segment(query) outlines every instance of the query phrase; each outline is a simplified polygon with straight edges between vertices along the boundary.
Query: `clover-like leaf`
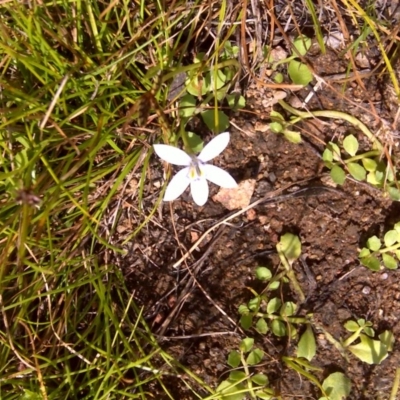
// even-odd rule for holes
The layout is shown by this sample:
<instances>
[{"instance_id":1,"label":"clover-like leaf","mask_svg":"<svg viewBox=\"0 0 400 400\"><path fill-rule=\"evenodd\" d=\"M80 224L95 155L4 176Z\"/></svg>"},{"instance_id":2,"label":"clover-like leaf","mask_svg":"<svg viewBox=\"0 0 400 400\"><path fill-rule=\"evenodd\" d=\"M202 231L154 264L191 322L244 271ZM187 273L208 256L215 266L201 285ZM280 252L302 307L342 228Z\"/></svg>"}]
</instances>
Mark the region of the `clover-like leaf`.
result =
<instances>
[{"instance_id":1,"label":"clover-like leaf","mask_svg":"<svg viewBox=\"0 0 400 400\"><path fill-rule=\"evenodd\" d=\"M368 158L363 158L362 161L362 163L364 167L367 171L372 172L376 170L377 168L377 163L375 160Z\"/></svg>"},{"instance_id":2,"label":"clover-like leaf","mask_svg":"<svg viewBox=\"0 0 400 400\"><path fill-rule=\"evenodd\" d=\"M242 352L249 352L252 348L254 344L254 338L251 338L247 337L242 340L239 346L239 347Z\"/></svg>"},{"instance_id":3,"label":"clover-like leaf","mask_svg":"<svg viewBox=\"0 0 400 400\"><path fill-rule=\"evenodd\" d=\"M386 345L380 341L371 339L371 338L363 334L360 334L361 343L347 347L356 357L365 362L369 364L380 364L388 355L388 351Z\"/></svg>"},{"instance_id":4,"label":"clover-like leaf","mask_svg":"<svg viewBox=\"0 0 400 400\"><path fill-rule=\"evenodd\" d=\"M288 73L291 80L296 84L305 86L309 84L312 80L313 76L308 66L307 65L296 60L291 60L288 66Z\"/></svg>"},{"instance_id":5,"label":"clover-like leaf","mask_svg":"<svg viewBox=\"0 0 400 400\"><path fill-rule=\"evenodd\" d=\"M264 267L259 267L257 268L256 269L256 277L257 279L262 281L269 280L271 279L272 275L271 271L268 268Z\"/></svg>"},{"instance_id":6,"label":"clover-like leaf","mask_svg":"<svg viewBox=\"0 0 400 400\"><path fill-rule=\"evenodd\" d=\"M267 323L264 318L260 318L257 322L255 327L258 332L262 334L266 334L268 331L268 327Z\"/></svg>"},{"instance_id":7,"label":"clover-like leaf","mask_svg":"<svg viewBox=\"0 0 400 400\"><path fill-rule=\"evenodd\" d=\"M280 242L276 245L278 252L283 253L285 257L291 265L296 259L298 259L301 254L301 244L300 240L297 236L290 233L287 233L280 237Z\"/></svg>"},{"instance_id":8,"label":"clover-like leaf","mask_svg":"<svg viewBox=\"0 0 400 400\"><path fill-rule=\"evenodd\" d=\"M235 368L237 368L241 363L241 358L240 353L235 350L234 350L230 352L228 356L227 363L230 367Z\"/></svg>"},{"instance_id":9,"label":"clover-like leaf","mask_svg":"<svg viewBox=\"0 0 400 400\"><path fill-rule=\"evenodd\" d=\"M323 161L330 164L333 160L333 153L329 148L325 148L324 153L323 151L322 157Z\"/></svg>"},{"instance_id":10,"label":"clover-like leaf","mask_svg":"<svg viewBox=\"0 0 400 400\"><path fill-rule=\"evenodd\" d=\"M374 251L378 251L381 247L382 245L381 241L378 237L374 235L375 236L370 237L367 241L367 246L370 250Z\"/></svg>"},{"instance_id":11,"label":"clover-like leaf","mask_svg":"<svg viewBox=\"0 0 400 400\"><path fill-rule=\"evenodd\" d=\"M210 88L210 79L209 74L204 77L201 75L196 76L192 79L188 79L185 84L186 85L186 89L188 93L196 97L200 97L204 95L209 92Z\"/></svg>"},{"instance_id":12,"label":"clover-like leaf","mask_svg":"<svg viewBox=\"0 0 400 400\"><path fill-rule=\"evenodd\" d=\"M322 386L325 392L329 396L329 400L342 400L346 398L350 394L351 390L351 380L344 375L344 374L340 372L336 372L329 375L323 382Z\"/></svg>"},{"instance_id":13,"label":"clover-like leaf","mask_svg":"<svg viewBox=\"0 0 400 400\"><path fill-rule=\"evenodd\" d=\"M298 343L297 356L305 358L309 361L311 361L314 357L316 353L316 343L314 334L310 324L307 324L307 326Z\"/></svg>"},{"instance_id":14,"label":"clover-like leaf","mask_svg":"<svg viewBox=\"0 0 400 400\"><path fill-rule=\"evenodd\" d=\"M346 178L346 174L344 170L339 166L338 165L334 165L331 170L330 173L330 175L333 181L337 184L342 185L344 182Z\"/></svg>"},{"instance_id":15,"label":"clover-like leaf","mask_svg":"<svg viewBox=\"0 0 400 400\"><path fill-rule=\"evenodd\" d=\"M293 44L295 48L296 48L300 55L305 55L310 48L312 43L312 40L306 36L305 35L301 35L294 40ZM297 53L293 53L294 55Z\"/></svg>"},{"instance_id":16,"label":"clover-like leaf","mask_svg":"<svg viewBox=\"0 0 400 400\"><path fill-rule=\"evenodd\" d=\"M360 327L358 323L352 320L348 320L344 325L345 329L349 331L350 332L356 332Z\"/></svg>"},{"instance_id":17,"label":"clover-like leaf","mask_svg":"<svg viewBox=\"0 0 400 400\"><path fill-rule=\"evenodd\" d=\"M252 376L251 381L260 386L264 386L268 385L269 381L268 377L264 374L256 374Z\"/></svg>"},{"instance_id":18,"label":"clover-like leaf","mask_svg":"<svg viewBox=\"0 0 400 400\"><path fill-rule=\"evenodd\" d=\"M242 315L240 319L240 324L243 329L250 329L252 325L253 317L250 313L249 315Z\"/></svg>"},{"instance_id":19,"label":"clover-like leaf","mask_svg":"<svg viewBox=\"0 0 400 400\"><path fill-rule=\"evenodd\" d=\"M218 110L217 113L217 119L216 116L215 110L207 110L203 112L202 111L201 115L204 121L207 126L212 132L219 133L225 131L229 126L229 119L227 115L223 112Z\"/></svg>"},{"instance_id":20,"label":"clover-like leaf","mask_svg":"<svg viewBox=\"0 0 400 400\"><path fill-rule=\"evenodd\" d=\"M262 359L264 355L264 353L262 350L258 349L254 349L254 350L250 352L246 360L247 364L250 365L255 365L261 362Z\"/></svg>"},{"instance_id":21,"label":"clover-like leaf","mask_svg":"<svg viewBox=\"0 0 400 400\"><path fill-rule=\"evenodd\" d=\"M383 264L384 264L386 268L393 270L398 268L398 266L397 262L394 257L386 253L383 253L382 256Z\"/></svg>"},{"instance_id":22,"label":"clover-like leaf","mask_svg":"<svg viewBox=\"0 0 400 400\"><path fill-rule=\"evenodd\" d=\"M270 314L276 313L280 308L282 304L281 300L279 298L275 297L268 302L267 307L267 313Z\"/></svg>"},{"instance_id":23,"label":"clover-like leaf","mask_svg":"<svg viewBox=\"0 0 400 400\"><path fill-rule=\"evenodd\" d=\"M179 103L179 115L183 117L189 118L190 117L195 113L196 109L196 104L197 100L196 99L193 95L189 94L185 94L181 99Z\"/></svg>"},{"instance_id":24,"label":"clover-like leaf","mask_svg":"<svg viewBox=\"0 0 400 400\"><path fill-rule=\"evenodd\" d=\"M360 258L366 257L370 255L371 253L371 251L367 248L363 248L360 252L358 256Z\"/></svg>"},{"instance_id":25,"label":"clover-like leaf","mask_svg":"<svg viewBox=\"0 0 400 400\"><path fill-rule=\"evenodd\" d=\"M351 135L346 136L343 141L343 147L348 154L352 156L355 156L358 150L359 146L359 145L358 141L354 135L350 134Z\"/></svg>"},{"instance_id":26,"label":"clover-like leaf","mask_svg":"<svg viewBox=\"0 0 400 400\"><path fill-rule=\"evenodd\" d=\"M379 271L380 269L380 262L377 258L373 256L371 256L363 258L360 260L362 264L368 268L373 271Z\"/></svg>"},{"instance_id":27,"label":"clover-like leaf","mask_svg":"<svg viewBox=\"0 0 400 400\"><path fill-rule=\"evenodd\" d=\"M386 247L389 247L398 242L399 236L397 231L395 230L391 230L387 231L384 237L384 242Z\"/></svg>"},{"instance_id":28,"label":"clover-like leaf","mask_svg":"<svg viewBox=\"0 0 400 400\"><path fill-rule=\"evenodd\" d=\"M366 171L361 165L357 163L351 162L352 163L348 163L347 165L349 172L353 177L355 179L359 181L364 181L366 178Z\"/></svg>"},{"instance_id":29,"label":"clover-like leaf","mask_svg":"<svg viewBox=\"0 0 400 400\"><path fill-rule=\"evenodd\" d=\"M282 306L280 310L280 315L283 316L291 316L296 312L297 306L294 302L285 302Z\"/></svg>"},{"instance_id":30,"label":"clover-like leaf","mask_svg":"<svg viewBox=\"0 0 400 400\"><path fill-rule=\"evenodd\" d=\"M282 337L287 335L287 330L285 324L281 321L276 319L272 321L271 326L271 330L274 334L275 335L279 337Z\"/></svg>"}]
</instances>

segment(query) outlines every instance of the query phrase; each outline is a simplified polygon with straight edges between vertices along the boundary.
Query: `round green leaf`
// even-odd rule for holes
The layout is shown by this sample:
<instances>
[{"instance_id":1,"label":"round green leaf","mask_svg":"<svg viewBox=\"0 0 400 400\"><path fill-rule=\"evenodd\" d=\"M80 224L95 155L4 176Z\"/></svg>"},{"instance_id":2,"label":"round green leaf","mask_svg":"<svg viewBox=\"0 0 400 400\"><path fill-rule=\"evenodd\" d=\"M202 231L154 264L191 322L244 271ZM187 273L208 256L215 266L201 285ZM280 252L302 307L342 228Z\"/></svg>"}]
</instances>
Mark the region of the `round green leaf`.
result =
<instances>
[{"instance_id":1,"label":"round green leaf","mask_svg":"<svg viewBox=\"0 0 400 400\"><path fill-rule=\"evenodd\" d=\"M358 323L352 320L348 320L344 325L345 329L349 331L350 332L356 332L360 327Z\"/></svg>"},{"instance_id":2,"label":"round green leaf","mask_svg":"<svg viewBox=\"0 0 400 400\"><path fill-rule=\"evenodd\" d=\"M351 155L351 156L355 156L358 150L359 146L358 140L357 140L355 136L351 134L351 135L346 136L344 140L343 141L343 147L347 153Z\"/></svg>"},{"instance_id":3,"label":"round green leaf","mask_svg":"<svg viewBox=\"0 0 400 400\"><path fill-rule=\"evenodd\" d=\"M283 129L283 125L281 123L277 122L273 122L269 124L269 126L270 130L274 133L281 133Z\"/></svg>"},{"instance_id":4,"label":"round green leaf","mask_svg":"<svg viewBox=\"0 0 400 400\"><path fill-rule=\"evenodd\" d=\"M255 327L258 332L262 334L266 334L268 331L268 327L267 323L264 318L260 318L257 322Z\"/></svg>"},{"instance_id":5,"label":"round green leaf","mask_svg":"<svg viewBox=\"0 0 400 400\"><path fill-rule=\"evenodd\" d=\"M271 279L272 275L271 271L268 268L264 267L259 267L257 268L256 269L256 277L257 279L262 281L269 280Z\"/></svg>"},{"instance_id":6,"label":"round green leaf","mask_svg":"<svg viewBox=\"0 0 400 400\"><path fill-rule=\"evenodd\" d=\"M359 344L350 346L348 348L356 357L365 362L369 364L380 364L388 355L387 347L381 342L377 340L374 340L367 336L360 333L360 338L361 342Z\"/></svg>"},{"instance_id":7,"label":"round green leaf","mask_svg":"<svg viewBox=\"0 0 400 400\"><path fill-rule=\"evenodd\" d=\"M360 252L358 256L360 258L366 257L370 255L371 253L371 251L367 248L363 248Z\"/></svg>"},{"instance_id":8,"label":"round green leaf","mask_svg":"<svg viewBox=\"0 0 400 400\"><path fill-rule=\"evenodd\" d=\"M243 305L240 305L238 309L238 313L241 315L246 315L248 314L250 310L249 309L246 305L242 304Z\"/></svg>"},{"instance_id":9,"label":"round green leaf","mask_svg":"<svg viewBox=\"0 0 400 400\"><path fill-rule=\"evenodd\" d=\"M260 386L264 386L268 385L269 381L267 376L264 374L256 374L252 376L251 381Z\"/></svg>"},{"instance_id":10,"label":"round green leaf","mask_svg":"<svg viewBox=\"0 0 400 400\"><path fill-rule=\"evenodd\" d=\"M204 95L209 92L210 88L210 79L209 75L205 75L207 76L203 78L202 76L197 76L191 79L188 79L185 84L186 85L186 89L188 93L196 97L200 97Z\"/></svg>"},{"instance_id":11,"label":"round green leaf","mask_svg":"<svg viewBox=\"0 0 400 400\"><path fill-rule=\"evenodd\" d=\"M316 343L313 331L310 324L308 324L306 329L305 331L302 335L300 339L298 344L297 355L299 357L305 358L309 361L311 361L315 355L316 353Z\"/></svg>"},{"instance_id":12,"label":"round green leaf","mask_svg":"<svg viewBox=\"0 0 400 400\"><path fill-rule=\"evenodd\" d=\"M346 178L346 174L344 170L339 166L338 165L334 165L331 170L330 175L333 181L337 184L342 185L344 182Z\"/></svg>"},{"instance_id":13,"label":"round green leaf","mask_svg":"<svg viewBox=\"0 0 400 400\"><path fill-rule=\"evenodd\" d=\"M237 371L231 371L229 375L229 381L233 383L237 382L241 382L245 380L247 377L246 373L245 372L240 370L235 370Z\"/></svg>"},{"instance_id":14,"label":"round green leaf","mask_svg":"<svg viewBox=\"0 0 400 400\"><path fill-rule=\"evenodd\" d=\"M240 319L240 324L243 329L250 329L252 325L252 315L250 314L246 315L242 315Z\"/></svg>"},{"instance_id":15,"label":"round green leaf","mask_svg":"<svg viewBox=\"0 0 400 400\"><path fill-rule=\"evenodd\" d=\"M373 271L379 271L380 269L380 262L376 257L371 256L363 258L360 260L362 264L368 268Z\"/></svg>"},{"instance_id":16,"label":"round green leaf","mask_svg":"<svg viewBox=\"0 0 400 400\"><path fill-rule=\"evenodd\" d=\"M276 313L280 308L282 304L281 300L279 298L275 297L268 302L267 307L267 313L270 314Z\"/></svg>"},{"instance_id":17,"label":"round green leaf","mask_svg":"<svg viewBox=\"0 0 400 400\"><path fill-rule=\"evenodd\" d=\"M217 115L218 119L216 119L216 117L215 110L207 110L203 112L202 111L201 115L205 123L210 130L215 133L220 133L226 131L229 126L229 119L227 115L223 112L221 111L217 111Z\"/></svg>"},{"instance_id":18,"label":"round green leaf","mask_svg":"<svg viewBox=\"0 0 400 400\"><path fill-rule=\"evenodd\" d=\"M271 290L275 290L279 288L280 284L281 283L277 280L278 281L274 281L269 284L268 288Z\"/></svg>"},{"instance_id":19,"label":"round green leaf","mask_svg":"<svg viewBox=\"0 0 400 400\"><path fill-rule=\"evenodd\" d=\"M312 81L313 77L313 76L310 70L307 65L300 62L296 60L292 60L289 64L288 69L288 73L293 83L306 86L307 85Z\"/></svg>"},{"instance_id":20,"label":"round green leaf","mask_svg":"<svg viewBox=\"0 0 400 400\"><path fill-rule=\"evenodd\" d=\"M381 248L382 244L380 239L376 236L375 235L371 237L367 240L367 244L366 242L368 248L373 251L377 251Z\"/></svg>"},{"instance_id":21,"label":"round green leaf","mask_svg":"<svg viewBox=\"0 0 400 400\"><path fill-rule=\"evenodd\" d=\"M298 259L301 253L301 244L300 240L297 236L290 233L287 233L280 237L280 242L276 245L278 252L283 253L287 260L291 263Z\"/></svg>"},{"instance_id":22,"label":"round green leaf","mask_svg":"<svg viewBox=\"0 0 400 400\"><path fill-rule=\"evenodd\" d=\"M280 310L280 315L283 316L291 316L296 312L297 306L294 302L285 302L282 306Z\"/></svg>"},{"instance_id":23,"label":"round green leaf","mask_svg":"<svg viewBox=\"0 0 400 400\"><path fill-rule=\"evenodd\" d=\"M189 94L185 94L181 99L179 103L179 115L183 117L189 118L190 117L195 113L196 107L196 102L197 102L195 97Z\"/></svg>"},{"instance_id":24,"label":"round green leaf","mask_svg":"<svg viewBox=\"0 0 400 400\"><path fill-rule=\"evenodd\" d=\"M242 352L249 352L252 348L254 344L254 338L251 338L247 337L242 340L239 346L239 347Z\"/></svg>"},{"instance_id":25,"label":"round green leaf","mask_svg":"<svg viewBox=\"0 0 400 400\"><path fill-rule=\"evenodd\" d=\"M353 177L355 179L359 181L362 181L366 179L366 171L360 164L356 163L348 163L347 165L349 172Z\"/></svg>"},{"instance_id":26,"label":"round green leaf","mask_svg":"<svg viewBox=\"0 0 400 400\"><path fill-rule=\"evenodd\" d=\"M211 84L210 87L210 91L213 90L217 90L221 88L225 85L226 81L226 76L221 69L218 70L209 72L210 76L210 80Z\"/></svg>"},{"instance_id":27,"label":"round green leaf","mask_svg":"<svg viewBox=\"0 0 400 400\"><path fill-rule=\"evenodd\" d=\"M363 158L362 161L364 168L368 171L372 172L376 170L377 168L377 163L375 160L368 158Z\"/></svg>"},{"instance_id":28,"label":"round green leaf","mask_svg":"<svg viewBox=\"0 0 400 400\"><path fill-rule=\"evenodd\" d=\"M287 333L285 324L281 321L276 319L272 321L271 326L271 330L276 336L281 337L286 336Z\"/></svg>"},{"instance_id":29,"label":"round green leaf","mask_svg":"<svg viewBox=\"0 0 400 400\"><path fill-rule=\"evenodd\" d=\"M329 397L330 400L342 400L346 398L350 395L351 389L351 380L344 375L344 374L340 372L336 372L329 375L323 382L322 386L324 390Z\"/></svg>"},{"instance_id":30,"label":"round green leaf","mask_svg":"<svg viewBox=\"0 0 400 400\"><path fill-rule=\"evenodd\" d=\"M255 365L261 362L262 359L264 355L264 353L263 351L259 349L254 349L256 350L251 351L248 356L246 360L246 361L248 365Z\"/></svg>"},{"instance_id":31,"label":"round green leaf","mask_svg":"<svg viewBox=\"0 0 400 400\"><path fill-rule=\"evenodd\" d=\"M301 35L294 40L293 44L294 46L300 54L301 55L305 55L310 48L312 43L312 40L306 36L305 35ZM295 55L296 55L296 53L292 53Z\"/></svg>"},{"instance_id":32,"label":"round green leaf","mask_svg":"<svg viewBox=\"0 0 400 400\"><path fill-rule=\"evenodd\" d=\"M378 181L376 177L376 172L370 171L367 175L366 182L372 185L377 186L381 184L381 181Z\"/></svg>"},{"instance_id":33,"label":"round green leaf","mask_svg":"<svg viewBox=\"0 0 400 400\"><path fill-rule=\"evenodd\" d=\"M234 350L235 351L231 351L228 356L227 363L230 367L235 368L236 368L240 365L241 361L241 358L240 353Z\"/></svg>"},{"instance_id":34,"label":"round green leaf","mask_svg":"<svg viewBox=\"0 0 400 400\"><path fill-rule=\"evenodd\" d=\"M331 163L333 160L333 154L331 150L327 148L326 147L322 155L322 157L323 161L326 162Z\"/></svg>"},{"instance_id":35,"label":"round green leaf","mask_svg":"<svg viewBox=\"0 0 400 400\"><path fill-rule=\"evenodd\" d=\"M398 240L398 232L395 230L390 230L385 234L384 238L384 242L386 247L389 247L396 243Z\"/></svg>"},{"instance_id":36,"label":"round green leaf","mask_svg":"<svg viewBox=\"0 0 400 400\"><path fill-rule=\"evenodd\" d=\"M385 266L387 268L392 270L397 269L398 265L397 266L397 262L394 257L386 253L383 253L382 256L383 263Z\"/></svg>"}]
</instances>

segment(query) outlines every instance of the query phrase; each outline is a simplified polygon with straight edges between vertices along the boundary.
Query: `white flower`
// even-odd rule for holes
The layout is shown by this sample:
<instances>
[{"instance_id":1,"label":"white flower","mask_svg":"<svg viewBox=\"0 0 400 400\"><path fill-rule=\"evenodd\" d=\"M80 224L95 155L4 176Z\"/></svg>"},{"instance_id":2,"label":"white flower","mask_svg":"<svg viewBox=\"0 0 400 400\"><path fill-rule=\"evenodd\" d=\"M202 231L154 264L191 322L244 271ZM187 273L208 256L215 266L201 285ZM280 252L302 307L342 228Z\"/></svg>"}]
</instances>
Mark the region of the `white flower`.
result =
<instances>
[{"instance_id":1,"label":"white flower","mask_svg":"<svg viewBox=\"0 0 400 400\"><path fill-rule=\"evenodd\" d=\"M200 206L204 205L207 202L209 191L207 180L224 188L233 188L237 186L236 182L229 173L213 165L206 163L220 154L225 149L229 142L230 138L229 132L225 132L218 135L214 138L206 145L198 156L192 156L177 147L161 144L155 144L154 149L157 155L163 160L175 165L186 166L171 179L165 192L164 201L171 201L177 199L185 190L190 184L192 197L195 203Z\"/></svg>"}]
</instances>

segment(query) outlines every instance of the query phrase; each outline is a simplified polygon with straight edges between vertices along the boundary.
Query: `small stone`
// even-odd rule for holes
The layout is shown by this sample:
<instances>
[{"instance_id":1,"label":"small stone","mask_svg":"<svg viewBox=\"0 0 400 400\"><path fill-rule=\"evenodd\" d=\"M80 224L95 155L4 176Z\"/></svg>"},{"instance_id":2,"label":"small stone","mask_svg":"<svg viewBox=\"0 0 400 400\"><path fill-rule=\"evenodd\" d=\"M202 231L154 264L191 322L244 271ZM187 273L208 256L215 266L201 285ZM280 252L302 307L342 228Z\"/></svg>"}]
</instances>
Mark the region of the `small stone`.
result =
<instances>
[{"instance_id":1,"label":"small stone","mask_svg":"<svg viewBox=\"0 0 400 400\"><path fill-rule=\"evenodd\" d=\"M240 208L244 208L250 204L251 198L254 192L255 188L256 181L253 179L248 179L239 183L237 187L232 189L221 188L219 192L212 198L215 201L220 203L229 210L232 210Z\"/></svg>"}]
</instances>

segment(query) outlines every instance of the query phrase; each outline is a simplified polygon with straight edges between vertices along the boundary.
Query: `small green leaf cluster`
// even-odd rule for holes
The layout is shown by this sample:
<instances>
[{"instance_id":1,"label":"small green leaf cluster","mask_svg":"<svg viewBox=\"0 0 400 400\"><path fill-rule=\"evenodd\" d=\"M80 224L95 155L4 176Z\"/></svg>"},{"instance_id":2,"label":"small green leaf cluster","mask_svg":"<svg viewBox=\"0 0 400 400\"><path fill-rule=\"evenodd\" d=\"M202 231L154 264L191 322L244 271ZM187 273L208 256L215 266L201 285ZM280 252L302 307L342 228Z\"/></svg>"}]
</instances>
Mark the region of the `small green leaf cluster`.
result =
<instances>
[{"instance_id":1,"label":"small green leaf cluster","mask_svg":"<svg viewBox=\"0 0 400 400\"><path fill-rule=\"evenodd\" d=\"M387 232L384 236L383 243L377 236L373 236L368 239L366 243L366 247L362 248L359 254L359 258L361 263L372 271L379 271L382 263L388 269L398 269L398 260L400 260L400 221L394 225L394 229Z\"/></svg>"},{"instance_id":2,"label":"small green leaf cluster","mask_svg":"<svg viewBox=\"0 0 400 400\"><path fill-rule=\"evenodd\" d=\"M380 364L383 360L387 358L389 351L393 350L394 337L391 331L385 331L378 336L379 340L374 340L375 332L372 327L372 323L367 321L364 319L359 319L356 321L347 321L344 326L349 332L354 332L351 336L342 342L343 347L348 350L359 359L369 364ZM361 341L357 344L353 345L351 344L359 339Z\"/></svg>"},{"instance_id":3,"label":"small green leaf cluster","mask_svg":"<svg viewBox=\"0 0 400 400\"><path fill-rule=\"evenodd\" d=\"M229 41L227 41L222 52L219 57L221 63L210 69L204 71L204 65L206 58L206 53L198 53L194 61L199 64L198 68L187 73L187 77L185 83L186 94L181 97L179 104L179 113L180 117L187 120L195 115L199 114L209 129L214 132L219 133L225 131L229 126L229 121L228 117L223 111L212 109L205 110L206 107L215 107L215 101L221 102L225 100L232 110L242 109L245 105L245 100L243 96L234 94L228 94L233 78L237 72L233 64L225 63L223 62L236 59L239 51L237 46L233 46Z\"/></svg>"},{"instance_id":4,"label":"small green leaf cluster","mask_svg":"<svg viewBox=\"0 0 400 400\"><path fill-rule=\"evenodd\" d=\"M394 166L388 165L381 159L381 155L379 150L373 149L362 154L357 154L359 149L359 143L357 139L353 134L349 134L344 139L342 143L343 150L342 152L338 144L331 142L328 143L322 157L326 166L331 169L330 174L334 182L341 185L344 183L346 176L346 169L353 178L359 181L364 181L378 188L385 188L390 196L394 200L400 200L400 192L396 185L396 179Z\"/></svg>"},{"instance_id":5,"label":"small green leaf cluster","mask_svg":"<svg viewBox=\"0 0 400 400\"><path fill-rule=\"evenodd\" d=\"M272 69L276 70L279 65L284 64L288 64L288 74L293 83L300 85L306 86L312 81L313 77L312 73L307 65L303 63L297 59L299 55L303 56L307 53L311 46L311 39L304 35L301 35L294 40L293 47L298 51L292 51L292 54L288 58L284 59L272 64ZM282 74L277 74L275 80L277 83L281 83L283 80Z\"/></svg>"},{"instance_id":6,"label":"small green leaf cluster","mask_svg":"<svg viewBox=\"0 0 400 400\"><path fill-rule=\"evenodd\" d=\"M282 114L276 111L272 110L270 114L272 122L269 125L270 130L275 133L279 134L283 134L287 140L293 143L297 144L301 142L301 136L299 132L290 130L290 120L289 122L285 120Z\"/></svg>"},{"instance_id":7,"label":"small green leaf cluster","mask_svg":"<svg viewBox=\"0 0 400 400\"><path fill-rule=\"evenodd\" d=\"M269 382L268 376L261 373L251 374L248 367L253 367L260 363L264 356L264 352L260 349L254 347L254 339L247 337L242 340L239 346L239 351L234 350L229 353L227 361L228 365L235 370L230 372L228 379L221 382L217 389L217 394L221 395L220 399L229 400L241 400L245 398L249 395L253 398L257 398L267 400L272 400L274 397L274 391L270 388L268 388Z\"/></svg>"},{"instance_id":8,"label":"small green leaf cluster","mask_svg":"<svg viewBox=\"0 0 400 400\"><path fill-rule=\"evenodd\" d=\"M255 296L246 304L240 305L238 311L241 316L240 323L243 329L249 329L253 326L260 334L265 334L270 331L277 337L282 337L287 336L296 337L297 331L293 324L305 323L304 318L300 318L294 317L298 306L292 301L283 302L277 297L268 298L267 292L278 289L280 285L280 281L272 278L271 271L265 267L258 267L256 270L256 278L263 281L269 281L266 292L267 293L259 294L254 291ZM282 281L287 282L286 278L281 277Z\"/></svg>"}]
</instances>

